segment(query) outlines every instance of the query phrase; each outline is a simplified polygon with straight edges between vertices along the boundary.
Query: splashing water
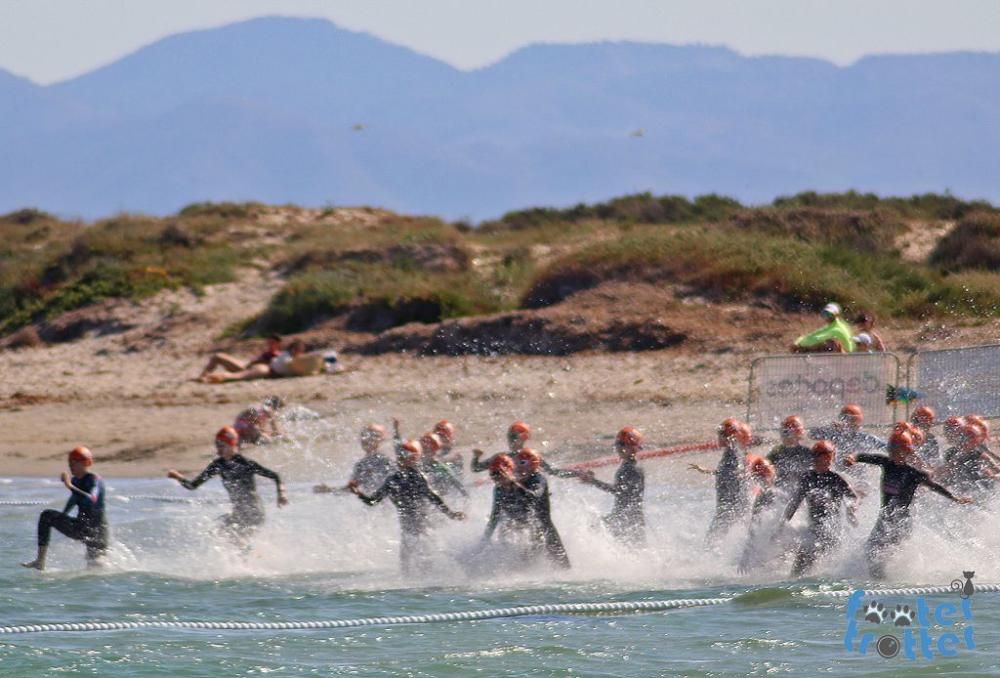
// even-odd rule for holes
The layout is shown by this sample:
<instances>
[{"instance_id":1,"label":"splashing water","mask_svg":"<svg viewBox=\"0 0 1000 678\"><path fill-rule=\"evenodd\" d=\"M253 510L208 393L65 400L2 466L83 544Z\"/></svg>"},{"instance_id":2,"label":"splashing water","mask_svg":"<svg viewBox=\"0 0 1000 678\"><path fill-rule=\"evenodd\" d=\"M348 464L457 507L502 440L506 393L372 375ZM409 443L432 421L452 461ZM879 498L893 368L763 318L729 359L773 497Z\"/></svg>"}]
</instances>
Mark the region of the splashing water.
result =
<instances>
[{"instance_id":1,"label":"splashing water","mask_svg":"<svg viewBox=\"0 0 1000 678\"><path fill-rule=\"evenodd\" d=\"M840 548L805 582L788 581L789 562L782 559L745 577L735 568L746 538L746 527L735 527L716 554L704 550L704 534L715 506L711 480L685 469L688 458L645 463L648 548L640 553L623 550L602 528L598 517L610 510L611 496L573 480L551 479L553 515L574 566L569 572L501 566L476 575L462 559L479 541L490 507L490 486L473 487L467 500L446 499L469 516L463 523L442 519L432 537L434 555L425 573L405 578L398 571L399 525L390 503L369 508L348 493L313 495L312 482L343 483L353 460L331 451L354 448L354 438L304 411L288 419L289 441L248 451L248 455L288 477L290 505L279 510L270 481L257 483L269 516L245 555L216 533L217 517L228 510L228 501L217 480L191 494L168 480L109 480L109 515L114 543L106 568L84 570L81 545L54 534L47 573L27 572L15 564L32 556L38 506L3 507L0 533L10 546L0 572L0 606L5 624L156 619L275 621L417 614L543 603L716 596L763 588L827 585L852 588L867 581L861 549L877 513L877 492L868 494L859 513L860 527L848 531ZM0 663L6 675L37 675L53 669L127 676L277 673L463 675L472 672L523 674L531 671L636 675L667 674L707 675L810 671L813 667L835 665L841 673L867 673L877 662L906 660L847 654L843 647L844 603L757 591L740 606L623 617L550 617L337 631L251 633L155 631L6 638L0 644ZM957 507L923 489L916 499L917 530L889 565L891 583L942 585L966 570L976 570L976 582L1000 582L1000 536L988 520L996 506ZM957 667L983 674L999 668L995 649L1000 638L1000 597L975 599L978 649L953 659L935 658L935 672ZM16 479L4 485L3 499L65 501L65 490L52 480ZM142 497L200 499L196 502L162 502Z\"/></svg>"}]
</instances>

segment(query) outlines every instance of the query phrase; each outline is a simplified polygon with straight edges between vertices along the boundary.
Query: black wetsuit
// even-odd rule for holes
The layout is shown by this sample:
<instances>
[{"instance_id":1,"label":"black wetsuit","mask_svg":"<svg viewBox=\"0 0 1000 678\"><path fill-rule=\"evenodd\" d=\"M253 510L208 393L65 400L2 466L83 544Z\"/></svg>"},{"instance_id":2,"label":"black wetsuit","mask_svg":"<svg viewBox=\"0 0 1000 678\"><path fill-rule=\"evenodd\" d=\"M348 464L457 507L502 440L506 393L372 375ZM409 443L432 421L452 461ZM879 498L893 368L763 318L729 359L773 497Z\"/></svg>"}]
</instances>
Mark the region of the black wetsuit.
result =
<instances>
[{"instance_id":1,"label":"black wetsuit","mask_svg":"<svg viewBox=\"0 0 1000 678\"><path fill-rule=\"evenodd\" d=\"M884 572L884 560L889 549L902 543L909 535L912 529L911 505L917 488L921 485L925 485L934 491L954 501L954 496L949 490L930 479L928 474L905 464L896 463L886 456L869 454L858 454L856 462L882 466L881 495L881 508L878 518L867 543L867 556L872 576L881 577Z\"/></svg>"},{"instance_id":2,"label":"black wetsuit","mask_svg":"<svg viewBox=\"0 0 1000 678\"><path fill-rule=\"evenodd\" d=\"M614 505L611 512L602 519L609 530L619 541L639 547L645 544L645 524L643 507L644 493L644 473L638 466L637 462L634 458L624 460L617 470L613 485L595 479L589 482L599 488L614 495Z\"/></svg>"},{"instance_id":3,"label":"black wetsuit","mask_svg":"<svg viewBox=\"0 0 1000 678\"><path fill-rule=\"evenodd\" d=\"M353 466L351 480L356 481L364 492L371 492L380 487L385 480L393 471L394 465L387 457L377 452L366 454Z\"/></svg>"},{"instance_id":4,"label":"black wetsuit","mask_svg":"<svg viewBox=\"0 0 1000 678\"><path fill-rule=\"evenodd\" d=\"M980 493L994 488L995 483L990 476L989 471L996 466L983 452L982 447L977 447L971 450L964 450L958 447L951 447L944 454L944 463L949 484L959 492L968 493Z\"/></svg>"},{"instance_id":5,"label":"black wetsuit","mask_svg":"<svg viewBox=\"0 0 1000 678\"><path fill-rule=\"evenodd\" d=\"M71 539L83 542L86 546L87 560L92 562L103 556L107 548L108 540L108 532L105 514L105 490L103 480L95 474L89 473L80 478L72 477L71 484L83 492L72 491L62 512L49 508L40 514L37 531L38 546L48 546L52 527ZM74 506L78 507L76 517L72 517L67 514Z\"/></svg>"},{"instance_id":6,"label":"black wetsuit","mask_svg":"<svg viewBox=\"0 0 1000 678\"><path fill-rule=\"evenodd\" d=\"M748 481L744 463L744 453L737 448L725 447L721 461L715 472L716 498L716 512L709 529L708 538L711 543L722 537L734 523L744 517L749 506Z\"/></svg>"},{"instance_id":7,"label":"black wetsuit","mask_svg":"<svg viewBox=\"0 0 1000 678\"><path fill-rule=\"evenodd\" d=\"M502 538L520 534L530 527L532 504L532 499L530 495L522 490L515 484L504 486L499 484L494 486L492 506L491 511L484 534L484 540L490 540L499 527Z\"/></svg>"},{"instance_id":8,"label":"black wetsuit","mask_svg":"<svg viewBox=\"0 0 1000 678\"><path fill-rule=\"evenodd\" d=\"M528 519L533 541L539 547L544 547L546 554L551 562L561 568L570 568L570 563L563 544L551 517L550 496L547 481L541 473L536 472L518 481L517 488L528 508Z\"/></svg>"},{"instance_id":9,"label":"black wetsuit","mask_svg":"<svg viewBox=\"0 0 1000 678\"><path fill-rule=\"evenodd\" d=\"M273 479L280 488L281 480L277 473L239 454L228 460L219 457L214 460L193 480L181 480L182 486L190 490L194 490L208 480L217 475L221 477L223 485L229 496L233 508L232 512L222 517L223 525L237 536L251 531L264 522L264 512L261 500L256 490L255 475Z\"/></svg>"},{"instance_id":10,"label":"black wetsuit","mask_svg":"<svg viewBox=\"0 0 1000 678\"><path fill-rule=\"evenodd\" d=\"M451 514L451 510L437 493L432 490L425 476L418 469L400 466L396 471L389 475L379 489L370 495L359 492L358 497L368 505L374 505L388 497L395 507L400 520L401 534L400 558L403 572L407 574L417 571L421 558L419 546L421 538L427 533L430 523L429 508L432 503L444 513Z\"/></svg>"},{"instance_id":11,"label":"black wetsuit","mask_svg":"<svg viewBox=\"0 0 1000 678\"><path fill-rule=\"evenodd\" d=\"M788 493L794 492L800 478L812 468L813 456L810 448L800 445L789 446L779 445L772 449L766 458L774 467L776 475L774 485Z\"/></svg>"},{"instance_id":12,"label":"black wetsuit","mask_svg":"<svg viewBox=\"0 0 1000 678\"><path fill-rule=\"evenodd\" d=\"M803 474L783 516L786 521L792 518L804 499L809 513L809 537L800 544L793 567L792 576L798 576L810 569L817 559L836 545L839 540L840 516L841 507L846 499L856 499L857 496L846 480L836 472L830 471L823 474L811 469Z\"/></svg>"}]
</instances>

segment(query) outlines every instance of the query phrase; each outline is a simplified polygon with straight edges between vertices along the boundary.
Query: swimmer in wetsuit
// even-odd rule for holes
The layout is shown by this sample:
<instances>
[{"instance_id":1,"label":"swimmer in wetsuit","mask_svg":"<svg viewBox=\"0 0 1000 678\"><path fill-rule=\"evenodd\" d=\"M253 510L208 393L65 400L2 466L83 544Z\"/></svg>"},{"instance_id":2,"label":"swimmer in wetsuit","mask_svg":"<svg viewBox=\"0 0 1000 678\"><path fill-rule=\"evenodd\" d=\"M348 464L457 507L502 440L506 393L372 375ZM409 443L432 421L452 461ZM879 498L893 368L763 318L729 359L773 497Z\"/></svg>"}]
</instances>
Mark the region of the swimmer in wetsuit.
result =
<instances>
[{"instance_id":1,"label":"swimmer in wetsuit","mask_svg":"<svg viewBox=\"0 0 1000 678\"><path fill-rule=\"evenodd\" d=\"M516 488L519 498L527 503L530 538L537 549L543 549L551 563L560 568L567 569L571 566L559 534L551 518L550 495L546 479L539 471L542 464L541 454L529 448L523 448L514 458L515 468Z\"/></svg>"},{"instance_id":2,"label":"swimmer in wetsuit","mask_svg":"<svg viewBox=\"0 0 1000 678\"><path fill-rule=\"evenodd\" d=\"M422 544L430 525L429 509L432 504L452 520L465 520L464 513L451 510L438 494L432 490L420 469L422 450L419 442L413 440L400 443L398 451L398 469L389 475L380 488L370 495L363 492L355 481L348 484L348 489L368 505L375 505L387 497L393 503L399 516L401 532L400 553L401 568L404 574L413 574L423 569L424 551Z\"/></svg>"},{"instance_id":3,"label":"swimmer in wetsuit","mask_svg":"<svg viewBox=\"0 0 1000 678\"><path fill-rule=\"evenodd\" d=\"M809 571L821 557L836 547L840 538L840 510L842 505L846 505L848 521L856 525L856 520L854 512L857 495L846 480L831 469L836 453L835 446L829 441L819 441L812 448L814 467L800 478L798 485L784 513L784 521L790 521L803 501L806 501L809 517L809 533L798 546L791 574L792 577L798 577Z\"/></svg>"},{"instance_id":4,"label":"swimmer in wetsuit","mask_svg":"<svg viewBox=\"0 0 1000 678\"><path fill-rule=\"evenodd\" d=\"M878 578L884 577L885 563L891 549L900 545L908 538L912 530L911 506L917 487L923 485L957 503L973 503L969 497L957 497L944 487L933 481L928 474L909 465L908 458L915 452L912 436L905 432L896 432L889 438L889 456L869 454L850 455L843 460L847 464L862 463L880 466L882 470L881 489L881 507L877 521L866 543L866 556L872 576Z\"/></svg>"},{"instance_id":5,"label":"swimmer in wetsuit","mask_svg":"<svg viewBox=\"0 0 1000 678\"><path fill-rule=\"evenodd\" d=\"M379 452L379 448L387 436L386 428L376 423L369 423L362 430L360 436L360 444L365 454L353 467L352 474L349 482L355 482L366 493L375 491L394 470L394 463L387 457ZM338 489L322 483L313 487L314 493L329 493L348 490L346 485Z\"/></svg>"},{"instance_id":6,"label":"swimmer in wetsuit","mask_svg":"<svg viewBox=\"0 0 1000 678\"><path fill-rule=\"evenodd\" d=\"M980 429L973 423L965 419L953 434L956 444L944 452L944 460L935 473L935 479L954 487L959 492L977 494L986 494L995 490L997 480L1000 476L1000 469L984 451L981 442L982 435Z\"/></svg>"},{"instance_id":7,"label":"swimmer in wetsuit","mask_svg":"<svg viewBox=\"0 0 1000 678\"><path fill-rule=\"evenodd\" d=\"M64 472L61 476L62 482L70 492L70 496L62 512L51 509L44 510L39 516L37 532L37 555L33 561L22 563L23 567L44 570L50 538L51 529L55 529L69 538L83 542L86 547L87 566L97 565L106 552L108 541L108 531L105 513L105 490L103 480L90 471L93 461L92 453L85 447L77 447L68 454L69 473ZM73 518L67 514L75 505L78 514Z\"/></svg>"},{"instance_id":8,"label":"swimmer in wetsuit","mask_svg":"<svg viewBox=\"0 0 1000 678\"><path fill-rule=\"evenodd\" d=\"M794 492L801 476L812 468L813 462L813 456L812 451L801 443L805 433L805 427L801 418L797 416L789 416L783 421L780 433L781 442L770 451L766 458L773 466L776 474L775 483L776 487L786 495Z\"/></svg>"},{"instance_id":9,"label":"swimmer in wetsuit","mask_svg":"<svg viewBox=\"0 0 1000 678\"><path fill-rule=\"evenodd\" d=\"M773 465L766 459L753 455L748 455L746 461L751 482L753 483L752 492L754 499L750 513L751 517L748 538L738 565L738 572L743 575L761 565L765 559L761 552L762 534L773 522L770 515L777 504L778 491L775 486L776 471Z\"/></svg>"},{"instance_id":10,"label":"swimmer in wetsuit","mask_svg":"<svg viewBox=\"0 0 1000 678\"><path fill-rule=\"evenodd\" d=\"M421 463L421 469L433 489L444 497L455 492L467 498L468 494L460 479L455 475L452 466L441 461L437 454L443 445L441 437L437 434L428 432L420 438L423 455Z\"/></svg>"},{"instance_id":11,"label":"swimmer in wetsuit","mask_svg":"<svg viewBox=\"0 0 1000 678\"><path fill-rule=\"evenodd\" d=\"M508 454L513 458L524 448L531 436L531 429L524 421L515 421L509 428L507 434L508 451L502 454ZM540 469L547 474L562 478L571 478L580 476L577 471L555 468L542 459ZM491 457L484 462L479 461L484 454L483 450L475 449L471 452L473 456L470 465L471 472L481 472L488 469Z\"/></svg>"},{"instance_id":12,"label":"swimmer in wetsuit","mask_svg":"<svg viewBox=\"0 0 1000 678\"><path fill-rule=\"evenodd\" d=\"M283 508L287 503L284 487L278 474L241 455L239 451L239 434L229 425L219 430L214 439L218 456L195 479L189 480L177 470L170 469L167 475L189 490L194 490L214 476L219 475L232 503L232 512L222 517L223 529L236 544L245 546L249 537L257 527L264 522L264 510L256 489L254 476L258 475L274 480L277 488L277 505Z\"/></svg>"},{"instance_id":13,"label":"swimmer in wetsuit","mask_svg":"<svg viewBox=\"0 0 1000 678\"><path fill-rule=\"evenodd\" d=\"M615 441L615 450L622 462L615 474L614 483L609 484L596 479L592 471L579 472L580 481L584 482L614 495L614 505L611 512L601 519L614 537L621 542L633 547L643 547L646 542L643 502L644 498L644 472L638 467L636 455L642 448L642 434L630 425L618 431Z\"/></svg>"},{"instance_id":14,"label":"swimmer in wetsuit","mask_svg":"<svg viewBox=\"0 0 1000 678\"><path fill-rule=\"evenodd\" d=\"M935 411L928 406L922 406L913 411L909 421L922 432L924 439L923 444L917 446L916 453L928 466L935 466L941 463L941 450L937 439L932 430L935 420Z\"/></svg>"},{"instance_id":15,"label":"swimmer in wetsuit","mask_svg":"<svg viewBox=\"0 0 1000 678\"><path fill-rule=\"evenodd\" d=\"M748 476L745 464L745 449L749 446L752 436L748 425L733 418L728 418L723 421L718 430L719 445L723 448L723 454L718 467L714 470L706 469L696 464L690 464L689 468L704 473L715 475L716 493L716 509L706 539L709 546L713 546L722 539L734 523L745 518L750 507L749 498Z\"/></svg>"},{"instance_id":16,"label":"swimmer in wetsuit","mask_svg":"<svg viewBox=\"0 0 1000 678\"><path fill-rule=\"evenodd\" d=\"M439 451L438 458L441 462L448 464L455 476L461 480L463 472L463 460L462 455L454 450L454 446L456 437L456 430L454 425L447 420L441 420L435 424L432 432L438 435L442 443L441 450Z\"/></svg>"}]
</instances>

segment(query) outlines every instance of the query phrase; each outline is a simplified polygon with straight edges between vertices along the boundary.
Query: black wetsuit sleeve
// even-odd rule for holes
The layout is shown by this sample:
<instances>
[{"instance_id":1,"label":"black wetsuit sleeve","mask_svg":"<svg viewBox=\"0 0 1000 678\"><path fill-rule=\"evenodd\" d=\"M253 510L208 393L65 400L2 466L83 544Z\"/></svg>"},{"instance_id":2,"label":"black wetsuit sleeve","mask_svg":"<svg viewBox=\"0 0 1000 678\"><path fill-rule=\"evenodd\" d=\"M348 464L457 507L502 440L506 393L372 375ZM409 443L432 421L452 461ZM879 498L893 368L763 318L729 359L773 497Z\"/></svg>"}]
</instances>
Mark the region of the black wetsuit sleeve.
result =
<instances>
[{"instance_id":1,"label":"black wetsuit sleeve","mask_svg":"<svg viewBox=\"0 0 1000 678\"><path fill-rule=\"evenodd\" d=\"M624 489L616 484L615 485L601 481L595 478L593 478L587 483L602 490L616 495L622 492Z\"/></svg>"},{"instance_id":2,"label":"black wetsuit sleeve","mask_svg":"<svg viewBox=\"0 0 1000 678\"><path fill-rule=\"evenodd\" d=\"M919 472L921 477L919 482L925 485L935 492L953 501L957 501L957 497L951 493L948 489L930 479L930 477L925 473Z\"/></svg>"},{"instance_id":3,"label":"black wetsuit sleeve","mask_svg":"<svg viewBox=\"0 0 1000 678\"><path fill-rule=\"evenodd\" d=\"M247 465L254 474L274 480L277 486L281 486L282 485L280 477L278 473L263 466L252 460L247 460Z\"/></svg>"},{"instance_id":4,"label":"black wetsuit sleeve","mask_svg":"<svg viewBox=\"0 0 1000 678\"><path fill-rule=\"evenodd\" d=\"M488 470L489 461L489 457L486 462L478 460L473 456L470 462L470 470L473 472L482 472Z\"/></svg>"},{"instance_id":5,"label":"black wetsuit sleeve","mask_svg":"<svg viewBox=\"0 0 1000 678\"><path fill-rule=\"evenodd\" d=\"M71 493L63 510L62 513L65 514L69 513L73 506L77 505L76 493L71 491Z\"/></svg>"},{"instance_id":6,"label":"black wetsuit sleeve","mask_svg":"<svg viewBox=\"0 0 1000 678\"><path fill-rule=\"evenodd\" d=\"M483 538L488 539L492 536L498 523L501 511L499 494L495 488L493 498L493 504L489 518L486 527Z\"/></svg>"},{"instance_id":7,"label":"black wetsuit sleeve","mask_svg":"<svg viewBox=\"0 0 1000 678\"><path fill-rule=\"evenodd\" d=\"M808 476L803 476L799 483L795 492L788 504L784 513L784 520L789 521L794 515L805 497L808 487Z\"/></svg>"},{"instance_id":8,"label":"black wetsuit sleeve","mask_svg":"<svg viewBox=\"0 0 1000 678\"><path fill-rule=\"evenodd\" d=\"M423 479L422 487L420 491L430 502L438 506L441 511L446 514L452 514L451 510L444 501L429 485L425 479Z\"/></svg>"},{"instance_id":9,"label":"black wetsuit sleeve","mask_svg":"<svg viewBox=\"0 0 1000 678\"><path fill-rule=\"evenodd\" d=\"M219 473L220 469L217 462L213 461L195 478L192 480L185 479L180 481L180 484L188 490L194 490L205 482Z\"/></svg>"},{"instance_id":10,"label":"black wetsuit sleeve","mask_svg":"<svg viewBox=\"0 0 1000 678\"><path fill-rule=\"evenodd\" d=\"M884 456L866 453L861 453L856 455L855 460L859 463L863 463L885 467L889 462L889 458Z\"/></svg>"},{"instance_id":11,"label":"black wetsuit sleeve","mask_svg":"<svg viewBox=\"0 0 1000 678\"><path fill-rule=\"evenodd\" d=\"M546 461L542 459L541 467L547 474L561 478L573 478L579 476L576 471L565 469L559 469L552 466Z\"/></svg>"}]
</instances>

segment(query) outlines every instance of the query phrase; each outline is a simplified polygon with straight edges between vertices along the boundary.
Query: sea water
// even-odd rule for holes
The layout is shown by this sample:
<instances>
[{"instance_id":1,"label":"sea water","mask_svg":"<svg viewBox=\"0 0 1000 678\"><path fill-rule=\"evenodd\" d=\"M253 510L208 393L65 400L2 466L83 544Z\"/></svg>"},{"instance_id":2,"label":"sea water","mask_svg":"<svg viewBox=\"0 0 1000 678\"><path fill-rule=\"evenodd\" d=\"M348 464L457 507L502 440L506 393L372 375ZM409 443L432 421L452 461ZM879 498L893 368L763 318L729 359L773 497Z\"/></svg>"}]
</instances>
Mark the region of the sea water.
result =
<instances>
[{"instance_id":1,"label":"sea water","mask_svg":"<svg viewBox=\"0 0 1000 678\"><path fill-rule=\"evenodd\" d=\"M368 507L349 494L313 495L308 477L326 481L347 474L347 461L325 465L305 454L297 465L263 448L249 455L288 471L290 505L279 510L271 481L258 479L269 516L246 554L217 534L217 519L229 506L217 479L190 493L168 479L108 479L108 514L114 543L104 568L85 569L82 546L54 533L47 572L28 571L17 564L33 558L37 515L46 505L19 505L33 500L60 509L68 493L57 479L17 478L0 481L0 514L0 537L5 545L0 570L0 625L99 621L305 621L441 613L525 605L743 596L737 603L648 614L588 616L550 615L476 621L297 631L138 630L97 632L56 632L0 636L0 676L78 675L131 676L302 675L637 675L983 675L1000 673L1000 594L974 593L972 610L975 648L959 647L954 657L882 658L871 646L865 655L845 647L847 597L803 596L796 591L870 587L860 549L878 510L876 491L864 498L859 527L848 531L842 546L806 580L788 579L789 561L780 559L744 576L736 569L747 528L736 527L717 552L707 552L702 542L714 506L711 485L680 461L646 461L649 548L637 553L621 549L602 529L598 517L610 508L610 496L573 480L551 479L553 514L574 566L570 571L475 566L467 560L486 525L491 489L471 486L469 499L448 499L469 515L463 523L442 518L433 535L433 558L423 574L404 578L398 571L398 523L391 505ZM1000 535L993 525L994 507L958 507L922 488L916 501L920 524L910 542L893 556L887 586L941 586L974 569L974 583L1000 582ZM859 631L903 635L900 627L860 623ZM891 612L898 605L915 605L914 595L882 600ZM929 605L959 601L957 593L926 597ZM949 630L932 622L934 638Z\"/></svg>"}]
</instances>

